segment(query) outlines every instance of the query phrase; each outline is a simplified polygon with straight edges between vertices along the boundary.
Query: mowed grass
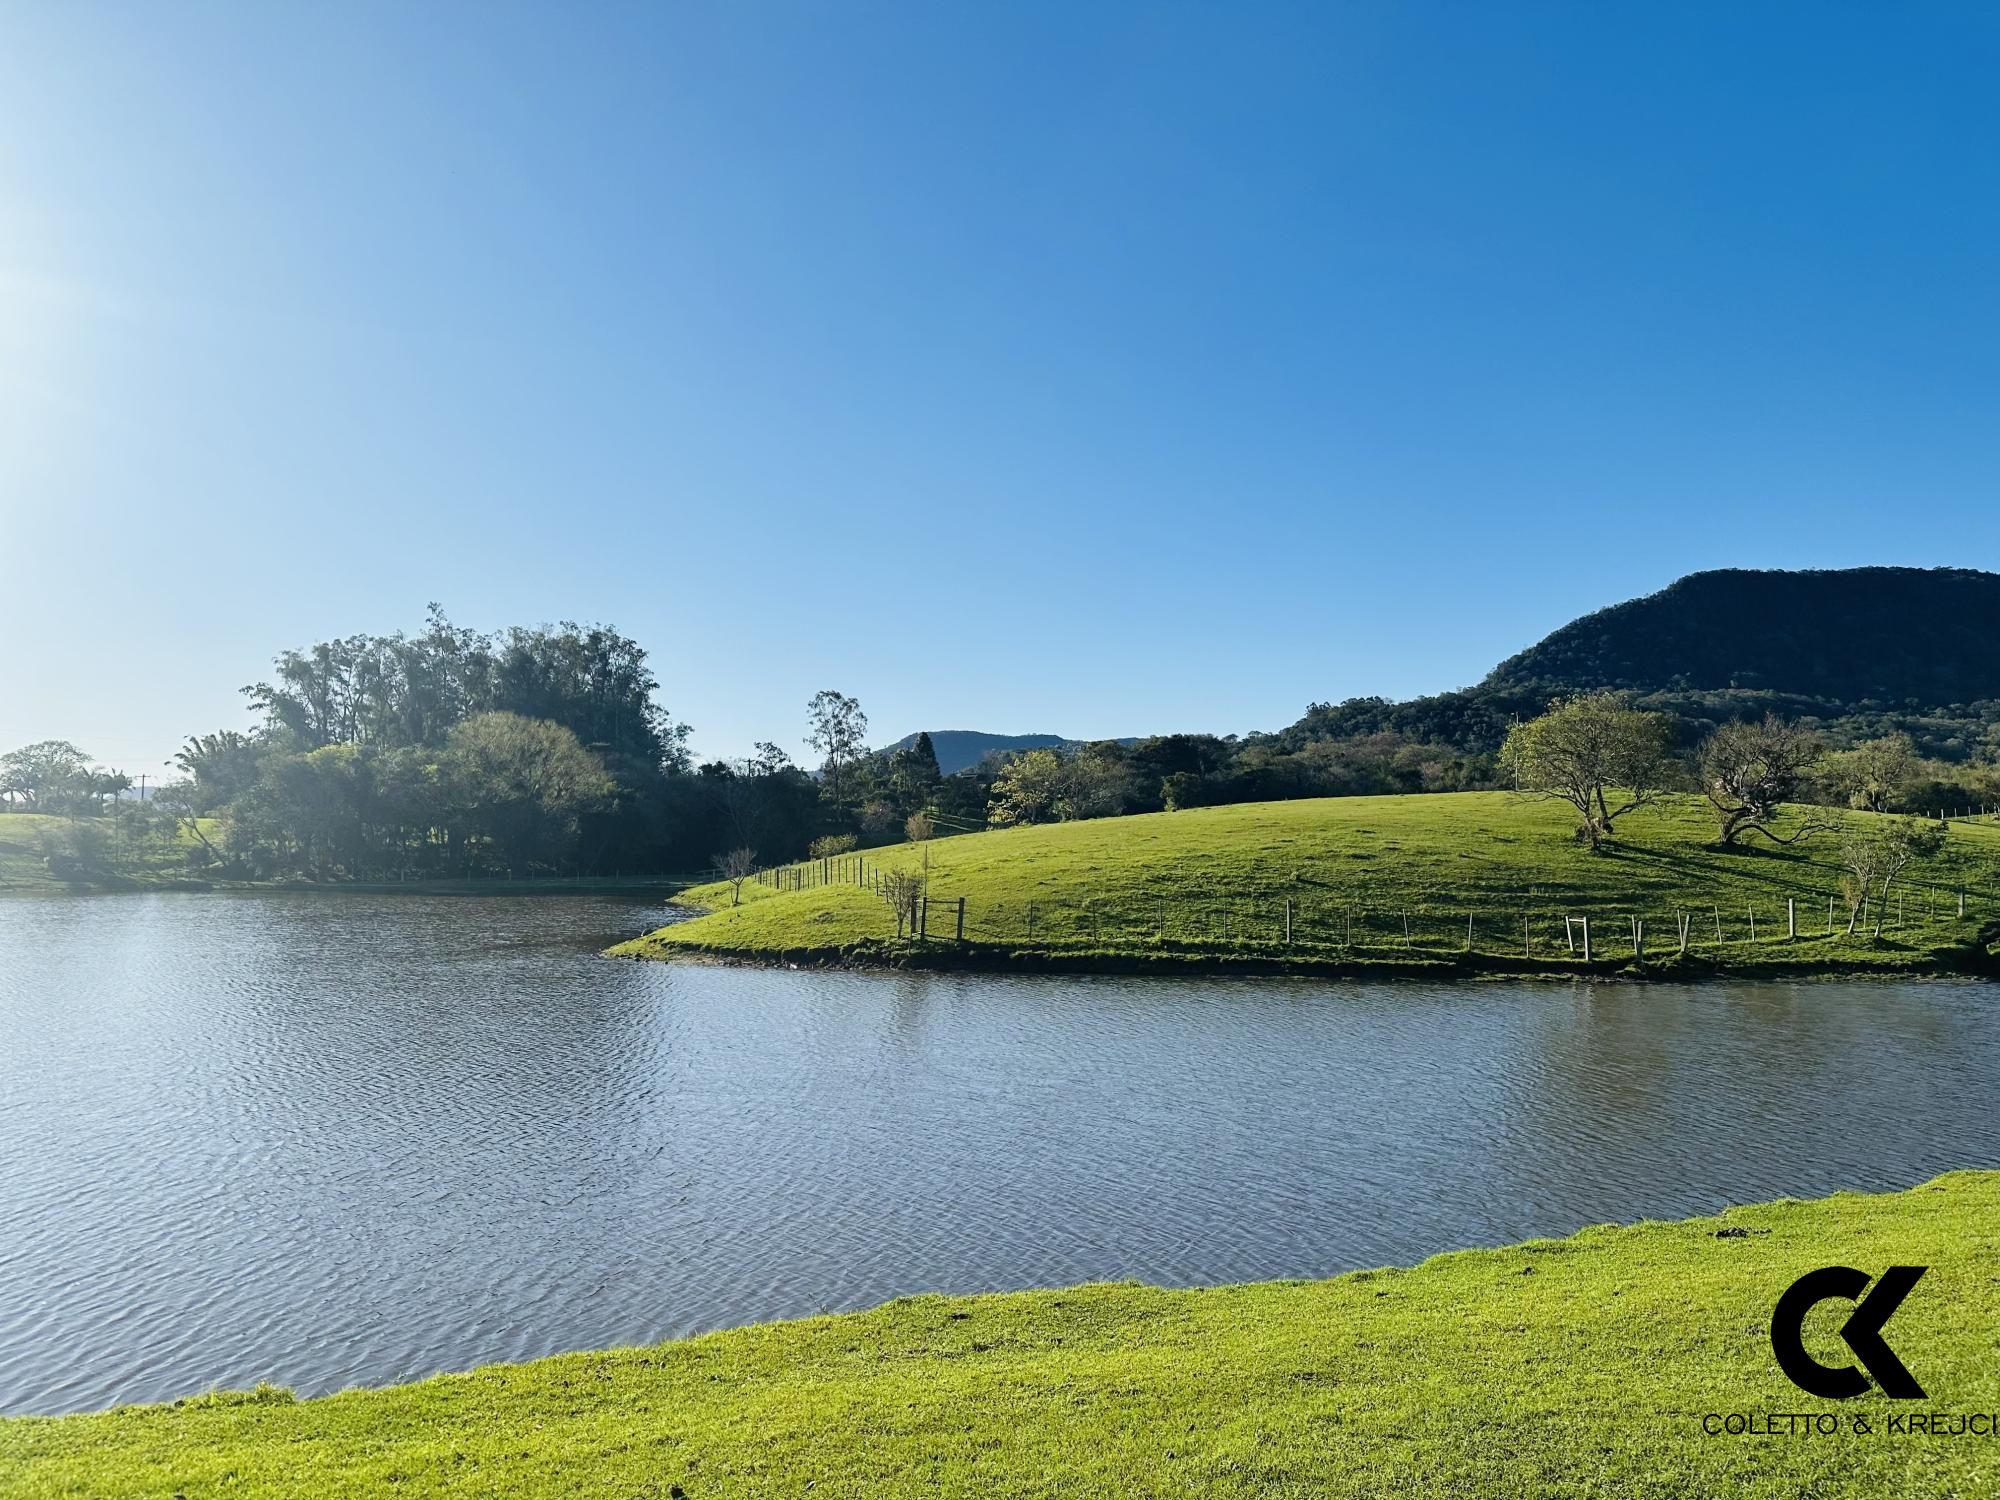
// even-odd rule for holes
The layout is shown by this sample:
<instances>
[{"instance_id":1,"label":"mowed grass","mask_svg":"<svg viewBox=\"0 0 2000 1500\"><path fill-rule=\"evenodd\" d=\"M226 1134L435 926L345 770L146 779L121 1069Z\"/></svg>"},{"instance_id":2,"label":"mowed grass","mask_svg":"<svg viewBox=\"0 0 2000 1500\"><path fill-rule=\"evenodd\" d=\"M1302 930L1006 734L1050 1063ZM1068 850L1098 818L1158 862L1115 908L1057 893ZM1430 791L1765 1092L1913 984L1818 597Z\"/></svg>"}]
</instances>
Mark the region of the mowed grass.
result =
<instances>
[{"instance_id":1,"label":"mowed grass","mask_svg":"<svg viewBox=\"0 0 2000 1500\"><path fill-rule=\"evenodd\" d=\"M1441 1256L1411 1270L1362 1272L1327 1281L1174 1291L1122 1284L976 1298L918 1297L859 1314L745 1328L651 1348L573 1355L298 1403L278 1392L0 1424L0 1497L258 1497L813 1497L1381 1497L1972 1497L2000 1490L2000 1437L1901 1436L1888 1431L1892 1414L2000 1412L2000 1172L1957 1173L1905 1193L1741 1207L1716 1219L1589 1229L1571 1238ZM1929 1267L1885 1332L1929 1400L1828 1402L1794 1389L1774 1363L1767 1323L1780 1293L1803 1272L1829 1264ZM1833 1412L1841 1430L1811 1437L1709 1435L1707 1414ZM1808 1348L1830 1365L1852 1362L1833 1334L1851 1305L1827 1302L1807 1321Z\"/></svg>"},{"instance_id":2,"label":"mowed grass","mask_svg":"<svg viewBox=\"0 0 2000 1500\"><path fill-rule=\"evenodd\" d=\"M186 877L186 857L196 841L183 830L172 839L134 840L124 835L113 817L77 818L26 813L0 813L0 893L59 893L92 883L66 881L49 871L44 848L66 849L79 832L100 842L109 872L116 880L147 884L169 883ZM203 820L203 829L212 840L221 837L216 820Z\"/></svg>"},{"instance_id":3,"label":"mowed grass","mask_svg":"<svg viewBox=\"0 0 2000 1500\"><path fill-rule=\"evenodd\" d=\"M1912 872L1891 905L1882 941L1845 935L1846 905L1835 900L1834 935L1828 936L1828 903L1840 890L1839 834L1827 833L1792 851L1725 853L1713 848L1715 820L1702 799L1682 796L1619 821L1616 844L1597 854L1573 838L1574 816L1565 806L1499 792L1263 803L986 832L864 852L824 866L806 863L744 885L738 907L727 884L698 885L679 899L712 910L612 951L625 956L666 957L689 952L764 958L955 962L1092 962L1564 970L1584 968L1563 918L1590 917L1593 968L1634 967L1633 920L1641 920L1648 971L1926 970L1983 965L1984 944L2000 932L2000 825L1954 822L1945 855ZM928 943L898 940L895 912L873 889L886 872L919 873L928 859ZM957 899L966 900L965 943L957 942ZM1679 918L1689 917L1689 953L1680 956ZM1857 828L1871 815L1840 814Z\"/></svg>"}]
</instances>

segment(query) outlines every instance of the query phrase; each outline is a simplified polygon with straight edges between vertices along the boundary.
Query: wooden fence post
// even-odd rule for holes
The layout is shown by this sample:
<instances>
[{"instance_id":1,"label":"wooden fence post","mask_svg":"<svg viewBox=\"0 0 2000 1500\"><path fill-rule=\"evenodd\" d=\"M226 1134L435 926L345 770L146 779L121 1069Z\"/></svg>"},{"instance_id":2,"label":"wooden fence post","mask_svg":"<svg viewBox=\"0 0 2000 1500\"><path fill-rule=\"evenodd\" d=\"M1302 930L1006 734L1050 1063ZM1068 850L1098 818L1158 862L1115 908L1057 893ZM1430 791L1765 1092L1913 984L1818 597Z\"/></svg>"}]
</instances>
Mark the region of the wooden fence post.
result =
<instances>
[{"instance_id":1,"label":"wooden fence post","mask_svg":"<svg viewBox=\"0 0 2000 1500\"><path fill-rule=\"evenodd\" d=\"M957 899L956 930L956 942L963 944L965 933L965 918L966 898L962 895Z\"/></svg>"},{"instance_id":2,"label":"wooden fence post","mask_svg":"<svg viewBox=\"0 0 2000 1500\"><path fill-rule=\"evenodd\" d=\"M1788 931L1788 941L1796 941L1797 935L1796 904L1795 898L1788 898L1787 903Z\"/></svg>"},{"instance_id":3,"label":"wooden fence post","mask_svg":"<svg viewBox=\"0 0 2000 1500\"><path fill-rule=\"evenodd\" d=\"M1284 928L1284 941L1288 946L1292 943L1293 929L1293 900L1287 899L1285 903Z\"/></svg>"},{"instance_id":4,"label":"wooden fence post","mask_svg":"<svg viewBox=\"0 0 2000 1500\"><path fill-rule=\"evenodd\" d=\"M1465 950L1468 954L1472 951L1473 941L1473 915L1468 912Z\"/></svg>"}]
</instances>

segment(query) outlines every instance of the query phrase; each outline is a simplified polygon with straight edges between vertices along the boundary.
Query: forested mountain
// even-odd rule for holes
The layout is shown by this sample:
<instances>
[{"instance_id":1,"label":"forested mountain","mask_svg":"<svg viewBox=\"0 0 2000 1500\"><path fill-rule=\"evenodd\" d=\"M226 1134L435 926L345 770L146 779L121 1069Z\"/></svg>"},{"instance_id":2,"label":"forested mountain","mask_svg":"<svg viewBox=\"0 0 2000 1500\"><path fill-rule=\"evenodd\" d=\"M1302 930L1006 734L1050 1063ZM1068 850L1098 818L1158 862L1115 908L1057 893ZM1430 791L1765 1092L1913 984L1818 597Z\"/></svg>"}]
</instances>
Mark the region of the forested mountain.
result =
<instances>
[{"instance_id":1,"label":"forested mountain","mask_svg":"<svg viewBox=\"0 0 2000 1500\"><path fill-rule=\"evenodd\" d=\"M1932 710L2000 699L2000 575L1969 570L1874 567L1839 571L1720 570L1691 574L1659 592L1587 614L1499 665L1481 686L1490 693L1519 695L1608 688L1639 693L1747 691L1788 695L1846 707Z\"/></svg>"},{"instance_id":2,"label":"forested mountain","mask_svg":"<svg viewBox=\"0 0 2000 1500\"><path fill-rule=\"evenodd\" d=\"M1009 735L968 730L943 730L913 733L877 752L886 755L914 749L927 732L932 743L941 774L949 776L978 767L990 757L1008 757L1039 749L1071 752L1093 742L1046 734ZM1107 742L1129 747L1143 743L1145 737L1123 737Z\"/></svg>"},{"instance_id":3,"label":"forested mountain","mask_svg":"<svg viewBox=\"0 0 2000 1500\"><path fill-rule=\"evenodd\" d=\"M1445 747L1476 757L1496 751L1511 723L1539 713L1558 697L1605 690L1627 694L1636 706L1669 714L1690 743L1718 724L1773 715L1813 726L1836 747L1890 734L1908 734L1920 753L1953 763L1991 755L2000 743L2000 575L1969 570L1876 567L1833 571L1718 570L1690 575L1654 594L1592 612L1504 661L1474 687L1400 702L1371 697L1311 705L1301 719L1267 740L1291 755L1315 745L1373 739Z\"/></svg>"},{"instance_id":4,"label":"forested mountain","mask_svg":"<svg viewBox=\"0 0 2000 1500\"><path fill-rule=\"evenodd\" d=\"M929 732L941 774L950 775L978 765L987 755L997 753L1015 753L1036 749L1062 749L1076 743L1061 736L1045 734L1007 735L968 730L938 730ZM887 747L887 753L914 748L920 735L915 732Z\"/></svg>"}]
</instances>

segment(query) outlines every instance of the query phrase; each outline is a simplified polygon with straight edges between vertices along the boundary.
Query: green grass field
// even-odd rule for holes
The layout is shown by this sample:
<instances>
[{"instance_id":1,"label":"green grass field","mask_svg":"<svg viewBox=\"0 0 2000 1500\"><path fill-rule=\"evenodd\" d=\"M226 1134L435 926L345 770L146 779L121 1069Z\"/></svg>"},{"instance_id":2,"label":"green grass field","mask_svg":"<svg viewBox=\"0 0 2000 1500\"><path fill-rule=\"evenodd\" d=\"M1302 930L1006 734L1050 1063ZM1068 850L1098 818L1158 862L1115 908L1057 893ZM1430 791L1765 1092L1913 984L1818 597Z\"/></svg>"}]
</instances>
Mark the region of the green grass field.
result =
<instances>
[{"instance_id":1,"label":"green grass field","mask_svg":"<svg viewBox=\"0 0 2000 1500\"><path fill-rule=\"evenodd\" d=\"M25 813L0 813L0 893L51 893L105 887L169 885L186 880L187 853L195 841L184 832L174 839L136 840L127 836L112 817L76 818ZM51 872L44 855L50 847L60 850L71 848L80 831L104 851L104 879L67 880ZM219 835L214 820L204 820L204 830L213 839Z\"/></svg>"},{"instance_id":2,"label":"green grass field","mask_svg":"<svg viewBox=\"0 0 2000 1500\"><path fill-rule=\"evenodd\" d=\"M2000 1490L2000 1437L1895 1436L1892 1413L2000 1411L2000 1172L1957 1173L1906 1193L1741 1207L1717 1219L1589 1229L1569 1239L1444 1255L1410 1270L1362 1272L1327 1281L1175 1291L1120 1284L989 1297L904 1299L871 1312L746 1328L651 1348L573 1355L295 1403L279 1391L64 1418L0 1421L0 1496L15 1497L603 1497L1015 1497L1616 1497L1974 1497ZM1931 1268L1886 1328L1894 1350L1927 1391L1928 1401L1814 1399L1789 1384L1772 1357L1767 1323L1779 1294L1807 1269L1847 1263L1874 1273L1899 1262ZM1833 1412L1841 1431L1812 1437L1708 1435L1706 1414ZM1851 1362L1833 1334L1850 1304L1825 1303L1807 1323L1808 1348L1831 1365Z\"/></svg>"},{"instance_id":3,"label":"green grass field","mask_svg":"<svg viewBox=\"0 0 2000 1500\"><path fill-rule=\"evenodd\" d=\"M1263 803L986 832L875 850L828 865L800 865L745 884L737 907L726 884L695 886L680 899L712 910L612 951L623 956L710 955L779 960L1012 965L1574 972L1586 966L1570 945L1565 916L1589 916L1595 970L1635 969L1632 920L1642 920L1647 973L1932 971L1988 966L1987 945L2000 934L2000 825L1954 822L1945 854L1910 873L1879 943L1866 931L1848 939L1844 903L1828 936L1828 902L1841 887L1838 834L1778 853L1722 853L1710 847L1716 827L1704 801L1680 796L1619 821L1616 846L1595 854L1574 840L1569 809L1496 792ZM898 940L895 912L873 889L886 871L917 872L928 857L928 941ZM965 942L957 941L957 900L966 900ZM1689 952L1680 955L1679 918L1689 917Z\"/></svg>"}]
</instances>

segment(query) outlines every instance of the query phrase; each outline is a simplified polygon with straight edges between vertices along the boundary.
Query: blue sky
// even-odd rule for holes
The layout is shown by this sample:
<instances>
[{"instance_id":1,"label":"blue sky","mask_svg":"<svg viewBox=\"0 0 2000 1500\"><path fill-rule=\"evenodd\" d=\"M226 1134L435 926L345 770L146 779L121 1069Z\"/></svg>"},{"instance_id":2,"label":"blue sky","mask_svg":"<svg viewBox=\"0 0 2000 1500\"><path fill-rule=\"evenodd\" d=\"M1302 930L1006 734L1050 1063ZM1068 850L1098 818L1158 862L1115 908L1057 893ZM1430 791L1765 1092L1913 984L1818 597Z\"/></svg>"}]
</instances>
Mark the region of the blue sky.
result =
<instances>
[{"instance_id":1,"label":"blue sky","mask_svg":"<svg viewBox=\"0 0 2000 1500\"><path fill-rule=\"evenodd\" d=\"M0 747L58 735L137 773L191 732L246 722L237 693L282 645L416 625L433 598L464 624L606 619L651 646L667 703L710 755L801 738L804 700L830 685L860 696L882 741L921 726L1097 735L1280 727L1312 700L1453 688L1569 617L1708 565L1997 564L2000 28L1983 7L1385 5L131 5L14 3L0 13Z\"/></svg>"}]
</instances>

